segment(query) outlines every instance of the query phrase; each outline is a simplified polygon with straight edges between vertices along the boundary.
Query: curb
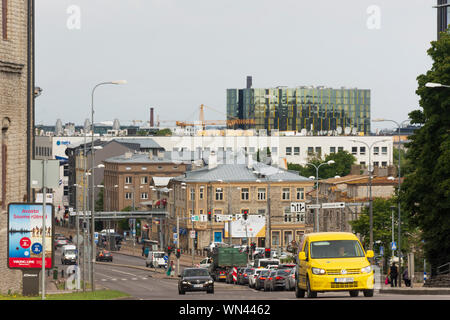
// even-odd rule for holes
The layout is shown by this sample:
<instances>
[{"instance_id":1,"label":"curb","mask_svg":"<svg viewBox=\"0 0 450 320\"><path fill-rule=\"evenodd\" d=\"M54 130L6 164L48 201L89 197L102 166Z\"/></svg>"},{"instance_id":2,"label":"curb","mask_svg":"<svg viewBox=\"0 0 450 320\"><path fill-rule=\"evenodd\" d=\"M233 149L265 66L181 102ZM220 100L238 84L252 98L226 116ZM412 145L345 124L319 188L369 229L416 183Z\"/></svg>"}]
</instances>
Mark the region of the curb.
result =
<instances>
[{"instance_id":1,"label":"curb","mask_svg":"<svg viewBox=\"0 0 450 320\"><path fill-rule=\"evenodd\" d=\"M450 295L450 288L440 288L420 289L416 289L412 288L408 289L404 288L406 289L381 289L380 288L379 293L384 294L394 294L415 295Z\"/></svg>"}]
</instances>

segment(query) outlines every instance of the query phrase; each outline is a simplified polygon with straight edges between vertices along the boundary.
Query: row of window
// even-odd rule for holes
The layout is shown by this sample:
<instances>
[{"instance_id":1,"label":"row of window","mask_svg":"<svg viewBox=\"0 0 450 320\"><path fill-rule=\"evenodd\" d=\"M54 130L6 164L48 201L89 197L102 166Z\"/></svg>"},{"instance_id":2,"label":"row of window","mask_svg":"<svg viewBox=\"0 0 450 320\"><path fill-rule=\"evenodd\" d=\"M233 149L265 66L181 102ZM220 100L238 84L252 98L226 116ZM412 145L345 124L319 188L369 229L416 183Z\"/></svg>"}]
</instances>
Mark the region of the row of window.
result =
<instances>
[{"instance_id":1,"label":"row of window","mask_svg":"<svg viewBox=\"0 0 450 320\"><path fill-rule=\"evenodd\" d=\"M250 194L250 188L241 188L241 193L240 191L242 201L248 201L251 199ZM266 188L258 188L256 195L258 201L266 201ZM288 188L282 188L281 197L282 200L291 200L291 188L287 187ZM215 201L223 201L224 197L223 188L215 188ZM304 188L296 188L296 192L295 197L296 200L304 200L305 197ZM193 200L192 192L196 192L192 187L191 192L191 200Z\"/></svg>"},{"instance_id":2,"label":"row of window","mask_svg":"<svg viewBox=\"0 0 450 320\"><path fill-rule=\"evenodd\" d=\"M140 198L141 200L145 200L148 199L148 194L147 192L144 192L140 193ZM129 192L126 192L125 195L125 199L130 200L133 198L133 193Z\"/></svg>"},{"instance_id":3,"label":"row of window","mask_svg":"<svg viewBox=\"0 0 450 320\"><path fill-rule=\"evenodd\" d=\"M299 156L300 154L300 147L286 147L285 152L287 156L290 155ZM322 151L322 147L308 147L307 150L307 154L310 155L316 154L321 155ZM344 150L344 147L340 146L341 147L330 147L329 149L329 153L332 154L336 153L336 149L338 153L339 152ZM359 154L361 155L365 155L366 153L366 147L359 147ZM376 155L380 155L380 147L374 147L373 150L373 154ZM381 154L383 155L387 155L387 152L388 148L386 147L381 147ZM357 156L358 152L358 147L352 147L352 154Z\"/></svg>"}]
</instances>

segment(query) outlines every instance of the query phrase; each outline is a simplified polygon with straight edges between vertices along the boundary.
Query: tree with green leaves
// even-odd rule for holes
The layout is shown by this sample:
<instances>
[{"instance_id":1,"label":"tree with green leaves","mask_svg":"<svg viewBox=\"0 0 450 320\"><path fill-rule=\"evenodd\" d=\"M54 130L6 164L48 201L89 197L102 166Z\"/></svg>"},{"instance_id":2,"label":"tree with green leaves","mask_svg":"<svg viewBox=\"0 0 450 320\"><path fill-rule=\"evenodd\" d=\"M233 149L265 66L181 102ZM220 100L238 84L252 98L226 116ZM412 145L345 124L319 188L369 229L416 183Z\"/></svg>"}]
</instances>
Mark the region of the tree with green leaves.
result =
<instances>
[{"instance_id":1,"label":"tree with green leaves","mask_svg":"<svg viewBox=\"0 0 450 320\"><path fill-rule=\"evenodd\" d=\"M356 162L356 158L348 152L343 150L336 153L327 154L324 159L317 155L309 158L308 162L317 166L324 162L327 162L334 159L335 163L334 164L321 166L319 169L319 179L326 179L334 177L337 175L340 176L344 176L349 174L351 170L351 166ZM316 170L313 166L309 165L301 166L303 165L288 163L288 169L298 171L300 175L305 177L316 176Z\"/></svg>"},{"instance_id":2,"label":"tree with green leaves","mask_svg":"<svg viewBox=\"0 0 450 320\"><path fill-rule=\"evenodd\" d=\"M450 88L444 87L430 87L425 85L429 83L439 83L445 85L450 85L450 34L442 32L440 40L431 42L431 47L428 51L428 55L432 58L433 64L430 70L418 77L418 88L416 92L420 99L419 103L421 108L410 113L411 123L423 125L410 136L411 142L407 144L408 150L407 156L411 166L411 172L407 174L401 188L402 209L408 213L412 223L419 227L422 233L426 258L431 263L433 272L437 267L450 261Z\"/></svg>"}]
</instances>

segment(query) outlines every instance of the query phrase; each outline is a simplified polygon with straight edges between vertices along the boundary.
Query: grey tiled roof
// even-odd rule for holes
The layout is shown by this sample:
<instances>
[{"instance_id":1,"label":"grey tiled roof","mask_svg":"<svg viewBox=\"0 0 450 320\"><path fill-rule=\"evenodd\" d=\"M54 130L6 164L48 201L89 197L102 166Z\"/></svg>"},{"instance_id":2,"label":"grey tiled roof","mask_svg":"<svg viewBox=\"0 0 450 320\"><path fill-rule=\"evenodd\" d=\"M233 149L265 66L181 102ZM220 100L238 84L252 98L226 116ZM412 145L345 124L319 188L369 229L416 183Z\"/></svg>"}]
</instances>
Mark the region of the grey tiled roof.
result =
<instances>
[{"instance_id":1,"label":"grey tiled roof","mask_svg":"<svg viewBox=\"0 0 450 320\"><path fill-rule=\"evenodd\" d=\"M128 139L112 139L121 143L128 143L139 144L141 149L163 149L159 144L152 139L146 138L148 139L138 138L132 138Z\"/></svg>"},{"instance_id":2,"label":"grey tiled roof","mask_svg":"<svg viewBox=\"0 0 450 320\"><path fill-rule=\"evenodd\" d=\"M172 152L166 151L162 153L163 157L159 158L157 155L153 155L151 159L149 153L132 153L131 156L127 158L126 154L109 158L104 160L104 162L113 163L159 163L168 163L166 162L175 163L191 163L194 159L190 153L183 156L174 155L172 158Z\"/></svg>"},{"instance_id":3,"label":"grey tiled roof","mask_svg":"<svg viewBox=\"0 0 450 320\"><path fill-rule=\"evenodd\" d=\"M281 180L284 182L288 181L293 182L302 182L311 181L311 180L296 173L266 165L262 163L254 163L249 169L246 164L218 164L216 168L210 169L207 167L193 171L189 171L184 175L174 178L175 181L186 182L211 182L221 180L224 182L254 182L259 179L262 182L267 181L276 182ZM255 171L259 173L254 173Z\"/></svg>"}]
</instances>

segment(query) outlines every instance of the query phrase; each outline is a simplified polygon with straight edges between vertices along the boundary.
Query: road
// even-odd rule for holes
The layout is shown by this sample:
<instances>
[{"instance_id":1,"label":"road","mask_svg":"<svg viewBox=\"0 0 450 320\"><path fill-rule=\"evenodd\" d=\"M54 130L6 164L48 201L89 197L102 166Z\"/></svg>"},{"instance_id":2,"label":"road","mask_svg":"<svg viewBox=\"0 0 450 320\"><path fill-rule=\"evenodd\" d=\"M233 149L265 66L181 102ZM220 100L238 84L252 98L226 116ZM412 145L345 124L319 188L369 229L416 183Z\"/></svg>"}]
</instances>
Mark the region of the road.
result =
<instances>
[{"instance_id":1,"label":"road","mask_svg":"<svg viewBox=\"0 0 450 320\"><path fill-rule=\"evenodd\" d=\"M244 301L249 300L294 300L303 301L308 299L296 299L293 291L284 291L268 292L260 291L244 286L229 284L222 282L215 282L215 294L207 294L203 292L188 292L184 295L179 295L177 287L178 281L177 277L169 278L164 274L163 270L156 270L145 267L145 263L143 258L118 253L114 253L114 262L95 263L95 278L97 287L103 287L128 293L136 300L240 300ZM391 294L376 294L371 298L365 298L361 293L359 297L351 298L347 292L329 293L318 294L317 300L420 300L450 300L450 296L446 295L413 295ZM60 269L64 266L60 265L59 253L58 249L56 261ZM127 267L123 265L132 266Z\"/></svg>"}]
</instances>

